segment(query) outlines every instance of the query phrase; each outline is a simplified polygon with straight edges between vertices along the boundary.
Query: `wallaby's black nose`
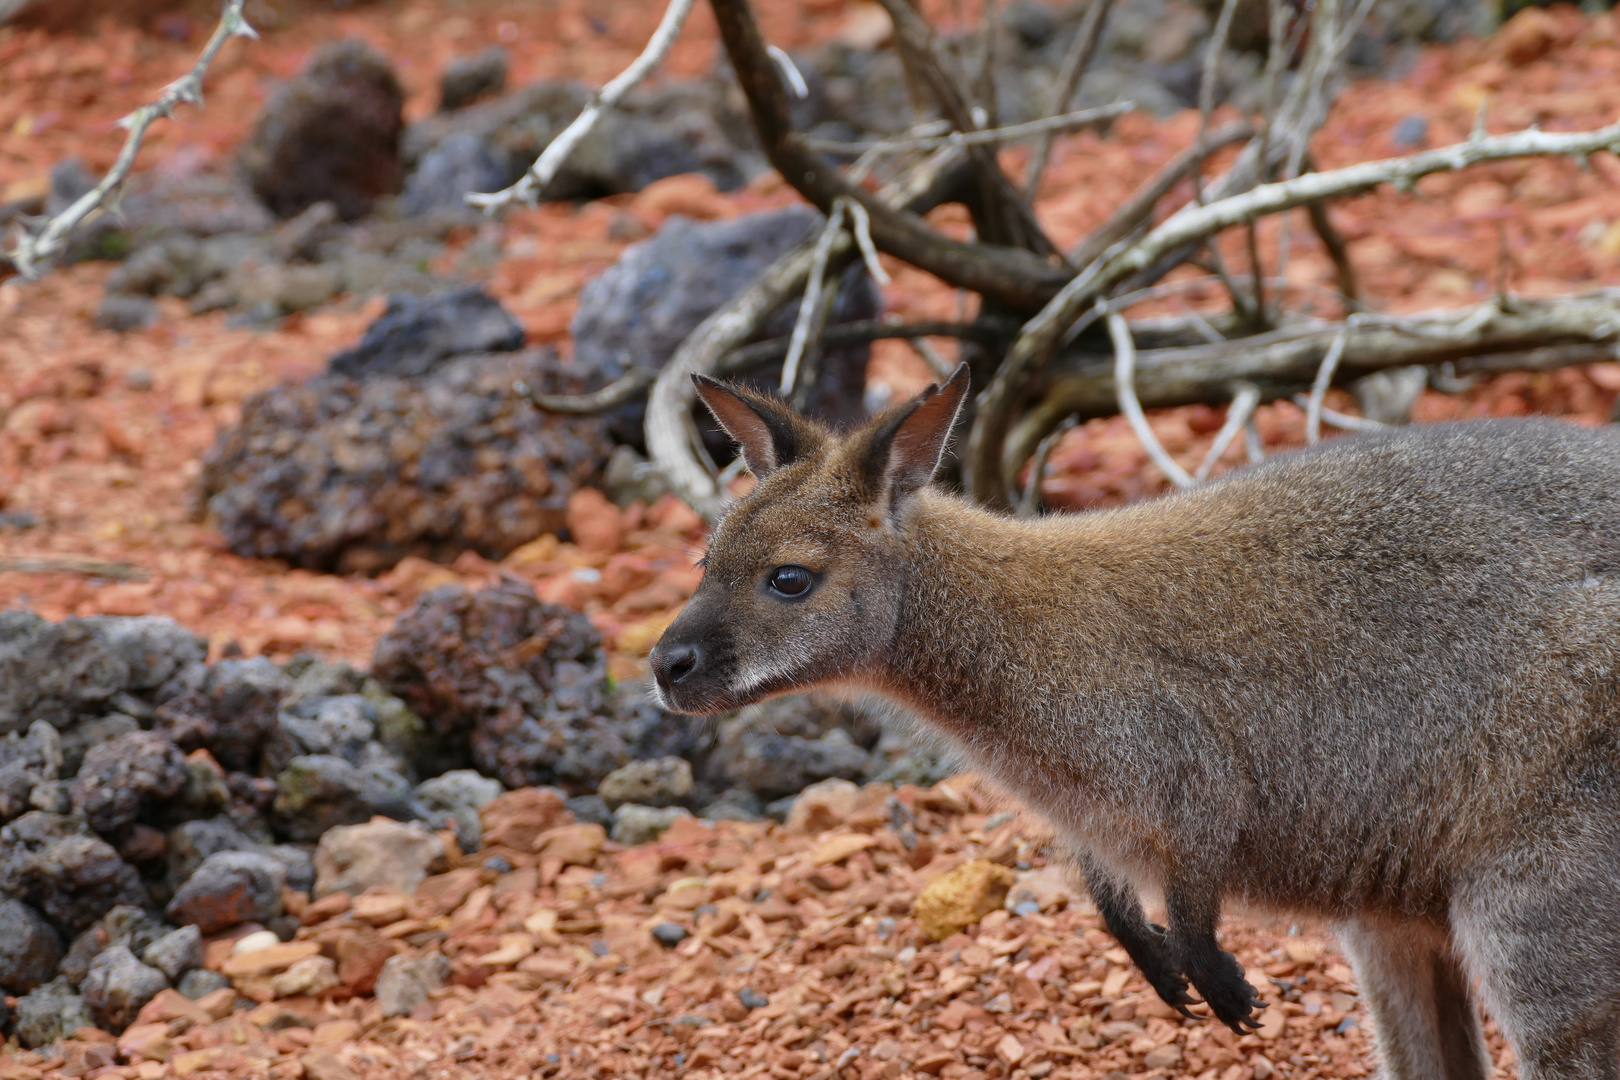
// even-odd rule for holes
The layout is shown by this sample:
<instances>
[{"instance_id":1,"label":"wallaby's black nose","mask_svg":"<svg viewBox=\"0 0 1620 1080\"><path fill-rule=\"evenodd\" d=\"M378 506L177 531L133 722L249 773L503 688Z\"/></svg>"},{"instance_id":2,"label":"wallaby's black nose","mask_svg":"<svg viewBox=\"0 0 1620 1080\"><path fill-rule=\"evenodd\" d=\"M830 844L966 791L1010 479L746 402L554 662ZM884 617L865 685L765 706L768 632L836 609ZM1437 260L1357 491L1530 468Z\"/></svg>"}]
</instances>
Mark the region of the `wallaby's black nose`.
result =
<instances>
[{"instance_id":1,"label":"wallaby's black nose","mask_svg":"<svg viewBox=\"0 0 1620 1080\"><path fill-rule=\"evenodd\" d=\"M700 655L696 646L689 644L677 644L665 649L657 649L651 661L655 676L658 680L666 685L673 685L681 682L695 670L699 663Z\"/></svg>"}]
</instances>

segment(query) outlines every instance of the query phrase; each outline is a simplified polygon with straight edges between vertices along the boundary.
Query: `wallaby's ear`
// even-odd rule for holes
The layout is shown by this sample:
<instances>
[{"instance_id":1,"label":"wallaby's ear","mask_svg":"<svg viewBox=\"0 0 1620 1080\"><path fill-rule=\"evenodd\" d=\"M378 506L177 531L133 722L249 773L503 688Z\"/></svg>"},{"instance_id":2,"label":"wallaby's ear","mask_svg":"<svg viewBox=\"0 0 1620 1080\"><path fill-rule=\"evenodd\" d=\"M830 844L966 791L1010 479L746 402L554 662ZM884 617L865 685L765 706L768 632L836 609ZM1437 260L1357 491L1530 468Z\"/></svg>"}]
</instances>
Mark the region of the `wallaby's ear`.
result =
<instances>
[{"instance_id":1,"label":"wallaby's ear","mask_svg":"<svg viewBox=\"0 0 1620 1080\"><path fill-rule=\"evenodd\" d=\"M929 483L937 469L952 429L965 402L969 386L968 366L960 364L944 385L932 384L911 401L898 408L874 428L862 458L869 485L891 509Z\"/></svg>"},{"instance_id":2,"label":"wallaby's ear","mask_svg":"<svg viewBox=\"0 0 1620 1080\"><path fill-rule=\"evenodd\" d=\"M758 479L815 451L825 440L825 435L816 425L796 415L784 403L765 395L727 385L709 376L693 373L697 394L721 426L740 446L748 468Z\"/></svg>"}]
</instances>

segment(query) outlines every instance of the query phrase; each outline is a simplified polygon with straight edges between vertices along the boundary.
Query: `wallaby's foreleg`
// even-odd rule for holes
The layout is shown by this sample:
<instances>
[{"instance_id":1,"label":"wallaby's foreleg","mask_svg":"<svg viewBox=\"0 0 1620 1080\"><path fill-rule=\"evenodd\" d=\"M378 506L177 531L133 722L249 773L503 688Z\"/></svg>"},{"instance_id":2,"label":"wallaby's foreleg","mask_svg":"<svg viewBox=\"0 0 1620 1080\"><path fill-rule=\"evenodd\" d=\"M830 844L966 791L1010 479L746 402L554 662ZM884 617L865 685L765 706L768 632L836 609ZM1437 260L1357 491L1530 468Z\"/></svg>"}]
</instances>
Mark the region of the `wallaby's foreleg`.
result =
<instances>
[{"instance_id":1,"label":"wallaby's foreleg","mask_svg":"<svg viewBox=\"0 0 1620 1080\"><path fill-rule=\"evenodd\" d=\"M1491 1070L1475 1004L1469 999L1468 980L1442 931L1416 923L1391 923L1362 919L1335 928L1357 977L1361 997L1372 1021L1381 1064L1381 1080L1485 1080Z\"/></svg>"},{"instance_id":2,"label":"wallaby's foreleg","mask_svg":"<svg viewBox=\"0 0 1620 1080\"><path fill-rule=\"evenodd\" d=\"M1218 1019L1239 1035L1259 1026L1254 1014L1265 1006L1257 991L1246 979L1242 966L1234 955L1221 949L1215 936L1220 910L1219 892L1172 882L1166 884L1167 942L1179 967Z\"/></svg>"},{"instance_id":3,"label":"wallaby's foreleg","mask_svg":"<svg viewBox=\"0 0 1620 1080\"><path fill-rule=\"evenodd\" d=\"M1164 928L1147 920L1137 893L1129 884L1116 880L1106 869L1089 857L1081 857L1080 864L1087 886L1109 932L1115 937L1162 1000L1186 1016L1195 1016L1187 1007L1195 1001L1188 993L1188 981L1171 956Z\"/></svg>"}]
</instances>

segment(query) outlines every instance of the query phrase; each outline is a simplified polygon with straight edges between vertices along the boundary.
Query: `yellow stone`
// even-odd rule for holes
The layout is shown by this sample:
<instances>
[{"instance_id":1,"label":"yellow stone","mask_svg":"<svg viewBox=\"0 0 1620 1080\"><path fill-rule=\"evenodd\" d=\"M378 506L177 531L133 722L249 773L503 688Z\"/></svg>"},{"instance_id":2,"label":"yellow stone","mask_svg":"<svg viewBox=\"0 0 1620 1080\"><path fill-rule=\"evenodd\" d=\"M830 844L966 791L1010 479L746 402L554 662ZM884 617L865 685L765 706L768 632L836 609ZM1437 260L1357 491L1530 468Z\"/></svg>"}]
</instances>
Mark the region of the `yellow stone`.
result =
<instances>
[{"instance_id":1,"label":"yellow stone","mask_svg":"<svg viewBox=\"0 0 1620 1080\"><path fill-rule=\"evenodd\" d=\"M915 906L915 915L921 928L934 940L942 940L976 923L987 914L1002 907L1008 892L1016 880L1016 874L1009 868L982 859L971 861L935 879L920 893Z\"/></svg>"}]
</instances>

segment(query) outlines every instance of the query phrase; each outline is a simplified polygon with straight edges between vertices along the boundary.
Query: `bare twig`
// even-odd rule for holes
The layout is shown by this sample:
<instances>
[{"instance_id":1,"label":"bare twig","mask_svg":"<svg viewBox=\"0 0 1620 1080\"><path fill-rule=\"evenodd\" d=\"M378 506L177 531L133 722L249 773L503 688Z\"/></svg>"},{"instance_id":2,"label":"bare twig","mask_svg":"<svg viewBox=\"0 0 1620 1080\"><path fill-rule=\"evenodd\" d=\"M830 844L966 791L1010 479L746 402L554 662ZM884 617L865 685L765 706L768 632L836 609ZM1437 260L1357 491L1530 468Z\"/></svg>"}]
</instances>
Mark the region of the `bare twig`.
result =
<instances>
[{"instance_id":1,"label":"bare twig","mask_svg":"<svg viewBox=\"0 0 1620 1080\"><path fill-rule=\"evenodd\" d=\"M1123 315L1116 311L1109 311L1106 317L1107 326L1115 351L1114 379L1119 410L1126 418L1151 460L1178 488L1191 488L1198 483L1164 449L1148 424L1135 391L1134 382L1136 350L1128 324Z\"/></svg>"},{"instance_id":2,"label":"bare twig","mask_svg":"<svg viewBox=\"0 0 1620 1080\"><path fill-rule=\"evenodd\" d=\"M147 571L138 565L126 562L109 562L89 559L50 557L17 557L13 558L0 558L0 573L10 572L40 574L63 573L121 581L145 581L149 579Z\"/></svg>"},{"instance_id":3,"label":"bare twig","mask_svg":"<svg viewBox=\"0 0 1620 1080\"><path fill-rule=\"evenodd\" d=\"M1114 0L1092 0L1080 25L1058 75L1053 97L1046 111L1049 116L1055 116L1067 110L1096 51L1107 16ZM1049 161L1056 131L1042 133L1033 151L1023 185L1025 199L1035 200L1044 173Z\"/></svg>"},{"instance_id":4,"label":"bare twig","mask_svg":"<svg viewBox=\"0 0 1620 1080\"><path fill-rule=\"evenodd\" d=\"M978 234L985 240L1024 248L1044 258L1058 252L1045 234L1024 196L1001 169L995 154L986 146L968 143L967 150L977 181L978 197L970 207ZM932 26L908 0L878 0L889 14L901 59L928 90L946 119L959 131L970 132L987 126L975 115L964 93L961 74L949 72L935 45L936 38Z\"/></svg>"},{"instance_id":5,"label":"bare twig","mask_svg":"<svg viewBox=\"0 0 1620 1080\"><path fill-rule=\"evenodd\" d=\"M1345 300L1346 315L1359 303L1358 282L1345 240L1334 225L1323 202L1319 201L1305 204L1314 231L1322 243L1335 267L1339 289Z\"/></svg>"},{"instance_id":6,"label":"bare twig","mask_svg":"<svg viewBox=\"0 0 1620 1080\"><path fill-rule=\"evenodd\" d=\"M521 380L514 383L514 391L543 412L568 415L596 415L613 410L633 400L645 391L653 383L653 376L644 370L634 369L597 391L575 395L555 395L540 393Z\"/></svg>"},{"instance_id":7,"label":"bare twig","mask_svg":"<svg viewBox=\"0 0 1620 1080\"><path fill-rule=\"evenodd\" d=\"M833 239L842 233L845 204L843 200L838 200L818 236L804 294L795 323L787 356L784 363L779 389L780 393L785 396L792 394L796 385L799 366L809 339L812 325L821 306L821 296Z\"/></svg>"},{"instance_id":8,"label":"bare twig","mask_svg":"<svg viewBox=\"0 0 1620 1080\"><path fill-rule=\"evenodd\" d=\"M932 346L924 337L907 338L907 342L915 353L925 362L935 376L940 379L947 379L954 369L954 365L950 364L939 351Z\"/></svg>"},{"instance_id":9,"label":"bare twig","mask_svg":"<svg viewBox=\"0 0 1620 1080\"><path fill-rule=\"evenodd\" d=\"M1065 434L1078 424L1077 418L1071 416L1061 423L1041 441L1032 459L1030 476L1017 506L1017 514L1022 517L1036 516L1041 506L1040 486L1052 452Z\"/></svg>"},{"instance_id":10,"label":"bare twig","mask_svg":"<svg viewBox=\"0 0 1620 1080\"><path fill-rule=\"evenodd\" d=\"M1340 429L1360 432L1375 432L1388 430L1388 425L1372 420L1338 412L1318 403L1316 409L1317 425L1317 436L1313 443L1320 441L1320 423L1325 422ZM1307 394L1296 394L1291 397L1295 404L1303 408L1309 408L1313 399Z\"/></svg>"},{"instance_id":11,"label":"bare twig","mask_svg":"<svg viewBox=\"0 0 1620 1080\"><path fill-rule=\"evenodd\" d=\"M592 131L604 113L613 108L637 85L664 61L678 36L695 0L671 0L660 23L645 49L629 67L589 100L580 114L545 149L517 183L499 192L466 194L466 202L491 213L517 203L534 204L549 186L571 153Z\"/></svg>"},{"instance_id":12,"label":"bare twig","mask_svg":"<svg viewBox=\"0 0 1620 1080\"><path fill-rule=\"evenodd\" d=\"M1261 398L1259 387L1244 382L1238 386L1231 402L1223 425L1194 476L1198 482L1204 482L1238 433L1248 425Z\"/></svg>"},{"instance_id":13,"label":"bare twig","mask_svg":"<svg viewBox=\"0 0 1620 1080\"><path fill-rule=\"evenodd\" d=\"M862 142L847 142L808 138L803 141L806 146L820 152L843 155L875 152L889 154L949 146L975 146L1008 143L1050 132L1068 131L1117 117L1133 110L1136 106L1131 101L1121 102L1024 123L966 132L956 131L935 135L926 135Z\"/></svg>"},{"instance_id":14,"label":"bare twig","mask_svg":"<svg viewBox=\"0 0 1620 1080\"><path fill-rule=\"evenodd\" d=\"M1084 268L1112 246L1128 237L1148 220L1157 204L1213 150L1253 137L1256 132L1255 126L1247 120L1238 120L1208 132L1202 149L1195 144L1174 157L1143 184L1105 222L1068 254L1071 265Z\"/></svg>"},{"instance_id":15,"label":"bare twig","mask_svg":"<svg viewBox=\"0 0 1620 1080\"><path fill-rule=\"evenodd\" d=\"M1320 424L1326 391L1331 383L1350 337L1350 327L1347 323L1334 340L1319 368L1308 399L1307 415L1305 433L1307 443L1313 445L1320 439Z\"/></svg>"},{"instance_id":16,"label":"bare twig","mask_svg":"<svg viewBox=\"0 0 1620 1080\"><path fill-rule=\"evenodd\" d=\"M1219 75L1221 58L1225 50L1233 19L1239 0L1224 0L1223 4L1205 51L1199 93L1199 122L1194 144L1199 165L1193 172L1195 199L1202 204L1205 199L1200 165L1206 153L1206 141Z\"/></svg>"},{"instance_id":17,"label":"bare twig","mask_svg":"<svg viewBox=\"0 0 1620 1080\"><path fill-rule=\"evenodd\" d=\"M124 144L112 167L98 184L49 221L38 233L23 235L8 256L21 275L29 279L36 279L66 242L71 231L102 205L104 201L127 177L139 152L147 130L157 119L171 116L178 105L188 103L203 107L203 78L214 59L227 41L234 37L258 38L257 34L242 15L246 0L228 0L219 23L192 67L187 73L166 87L156 100L139 108L117 123L129 132Z\"/></svg>"}]
</instances>

